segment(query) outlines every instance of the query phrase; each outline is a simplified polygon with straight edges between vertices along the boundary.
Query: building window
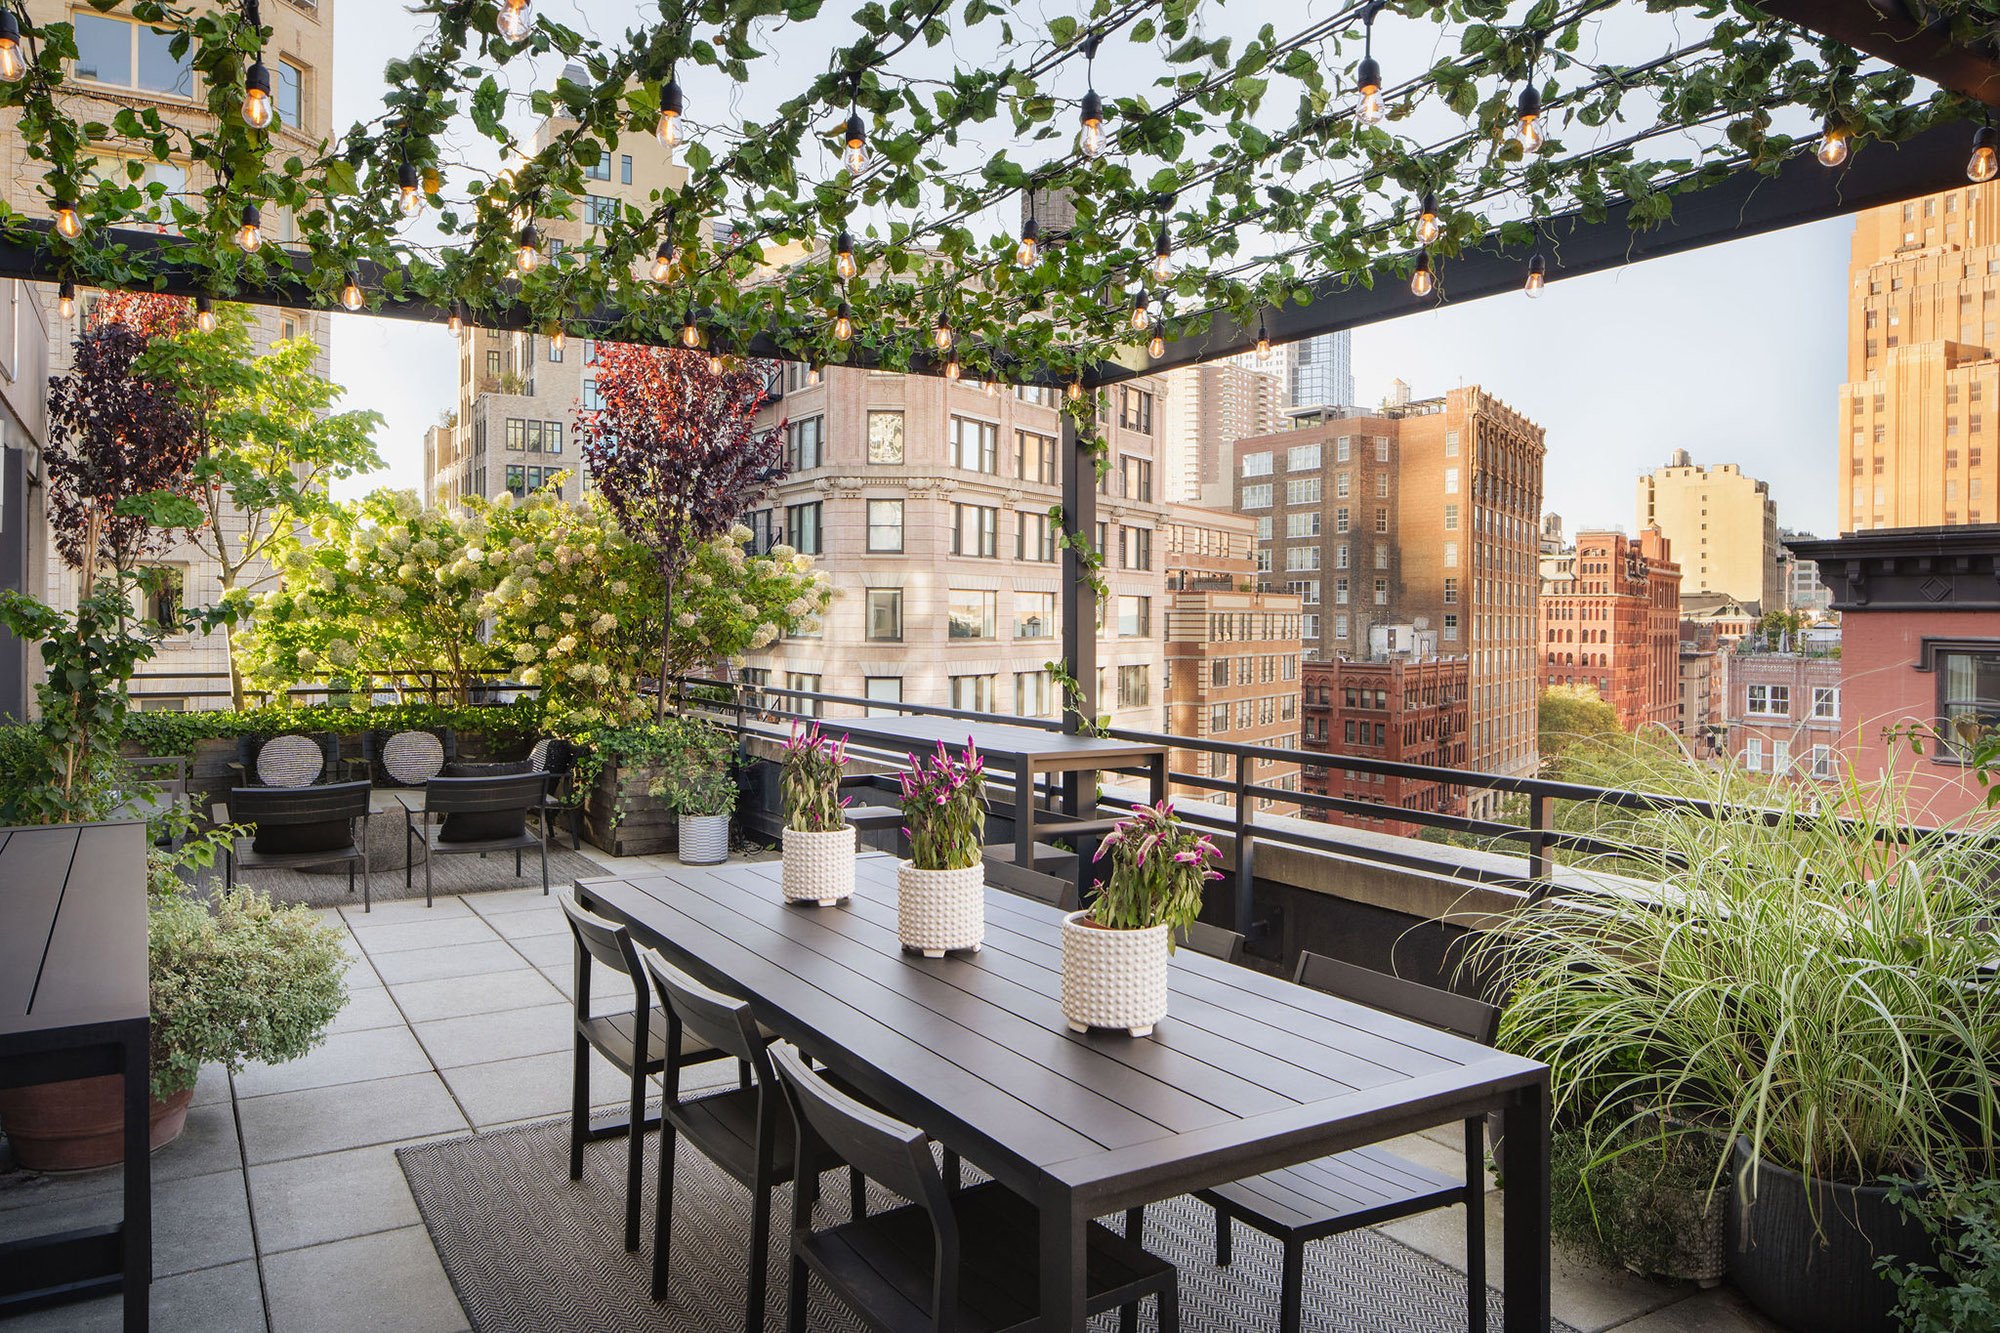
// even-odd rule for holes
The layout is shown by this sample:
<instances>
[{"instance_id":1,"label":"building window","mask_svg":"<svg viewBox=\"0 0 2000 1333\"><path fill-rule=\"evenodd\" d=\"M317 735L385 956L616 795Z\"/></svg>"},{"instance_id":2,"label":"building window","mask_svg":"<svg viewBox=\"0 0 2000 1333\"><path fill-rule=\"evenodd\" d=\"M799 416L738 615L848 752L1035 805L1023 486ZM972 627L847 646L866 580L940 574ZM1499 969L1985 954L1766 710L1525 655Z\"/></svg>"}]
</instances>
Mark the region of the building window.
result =
<instances>
[{"instance_id":1,"label":"building window","mask_svg":"<svg viewBox=\"0 0 2000 1333\"><path fill-rule=\"evenodd\" d=\"M1317 640L1320 636L1320 617L1318 613L1306 613L1301 618L1301 638L1308 641Z\"/></svg>"},{"instance_id":2,"label":"building window","mask_svg":"<svg viewBox=\"0 0 2000 1333\"><path fill-rule=\"evenodd\" d=\"M1753 716L1790 717L1789 686L1781 685L1749 684L1746 688L1746 714Z\"/></svg>"},{"instance_id":3,"label":"building window","mask_svg":"<svg viewBox=\"0 0 2000 1333\"><path fill-rule=\"evenodd\" d=\"M993 712L996 676L991 674L981 675L963 675L950 677L951 706L956 709L977 712Z\"/></svg>"},{"instance_id":4,"label":"building window","mask_svg":"<svg viewBox=\"0 0 2000 1333\"><path fill-rule=\"evenodd\" d=\"M898 676L867 676L864 681L864 698L889 704L900 703L903 697L903 679ZM866 711L866 716L897 716L898 710L892 707L880 707L870 706Z\"/></svg>"},{"instance_id":5,"label":"building window","mask_svg":"<svg viewBox=\"0 0 2000 1333\"><path fill-rule=\"evenodd\" d=\"M1273 470L1273 455L1269 450L1244 454L1242 461L1242 476L1247 477L1270 476Z\"/></svg>"},{"instance_id":6,"label":"building window","mask_svg":"<svg viewBox=\"0 0 2000 1333\"><path fill-rule=\"evenodd\" d=\"M618 200L609 196L586 195L586 222L591 226L608 227L616 224L619 218L620 208Z\"/></svg>"},{"instance_id":7,"label":"building window","mask_svg":"<svg viewBox=\"0 0 2000 1333\"><path fill-rule=\"evenodd\" d=\"M598 181L609 181L611 177L610 155L600 152L597 160L585 166L584 175L586 179Z\"/></svg>"},{"instance_id":8,"label":"building window","mask_svg":"<svg viewBox=\"0 0 2000 1333\"><path fill-rule=\"evenodd\" d=\"M1763 738L1754 736L1746 739L1743 751L1743 761L1745 769L1752 772L1761 771L1763 766Z\"/></svg>"},{"instance_id":9,"label":"building window","mask_svg":"<svg viewBox=\"0 0 2000 1333\"><path fill-rule=\"evenodd\" d=\"M1298 571L1315 570L1321 568L1321 549L1318 545L1290 546L1286 551L1286 571Z\"/></svg>"},{"instance_id":10,"label":"building window","mask_svg":"<svg viewBox=\"0 0 2000 1333\"><path fill-rule=\"evenodd\" d=\"M996 424L953 415L951 422L952 446L952 465L962 469L998 475L997 448L998 428Z\"/></svg>"},{"instance_id":11,"label":"building window","mask_svg":"<svg viewBox=\"0 0 2000 1333\"><path fill-rule=\"evenodd\" d=\"M1016 453L1017 475L1020 479L1055 485L1058 479L1057 464L1057 442L1055 438L1041 433L1016 430Z\"/></svg>"},{"instance_id":12,"label":"building window","mask_svg":"<svg viewBox=\"0 0 2000 1333\"><path fill-rule=\"evenodd\" d=\"M1377 507L1374 512L1374 531L1378 534L1386 534L1388 530L1388 511L1386 507Z\"/></svg>"},{"instance_id":13,"label":"building window","mask_svg":"<svg viewBox=\"0 0 2000 1333\"><path fill-rule=\"evenodd\" d=\"M820 415L789 423L787 427L786 456L788 472L797 472L818 468L822 464L824 420Z\"/></svg>"},{"instance_id":14,"label":"building window","mask_svg":"<svg viewBox=\"0 0 2000 1333\"><path fill-rule=\"evenodd\" d=\"M1152 461L1146 458L1130 455L1120 457L1121 489L1123 498L1149 502L1152 498Z\"/></svg>"},{"instance_id":15,"label":"building window","mask_svg":"<svg viewBox=\"0 0 2000 1333\"><path fill-rule=\"evenodd\" d=\"M1120 385L1119 394L1119 423L1122 427L1150 435L1152 431L1152 418L1153 396L1150 392Z\"/></svg>"},{"instance_id":16,"label":"building window","mask_svg":"<svg viewBox=\"0 0 2000 1333\"><path fill-rule=\"evenodd\" d=\"M302 66L288 59L281 58L277 63L273 93L279 120L286 128L301 129L305 127L303 91L307 77Z\"/></svg>"},{"instance_id":17,"label":"building window","mask_svg":"<svg viewBox=\"0 0 2000 1333\"><path fill-rule=\"evenodd\" d=\"M1447 503L1444 508L1444 529L1450 531L1456 531L1459 526L1459 506L1455 503Z\"/></svg>"},{"instance_id":18,"label":"building window","mask_svg":"<svg viewBox=\"0 0 2000 1333\"><path fill-rule=\"evenodd\" d=\"M1445 642L1457 642L1459 637L1459 615L1455 613L1445 613L1442 618L1441 640Z\"/></svg>"},{"instance_id":19,"label":"building window","mask_svg":"<svg viewBox=\"0 0 2000 1333\"><path fill-rule=\"evenodd\" d=\"M1349 580L1345 575L1334 579L1334 604L1340 606L1349 605L1350 593L1350 585Z\"/></svg>"},{"instance_id":20,"label":"building window","mask_svg":"<svg viewBox=\"0 0 2000 1333\"><path fill-rule=\"evenodd\" d=\"M1445 445L1444 452L1446 457L1458 457L1460 452L1460 433L1456 430L1448 430L1445 434Z\"/></svg>"},{"instance_id":21,"label":"building window","mask_svg":"<svg viewBox=\"0 0 2000 1333\"><path fill-rule=\"evenodd\" d=\"M1457 604L1459 592L1458 586L1459 580L1455 577L1446 577L1443 582L1443 590L1442 599L1445 605Z\"/></svg>"},{"instance_id":22,"label":"building window","mask_svg":"<svg viewBox=\"0 0 2000 1333\"><path fill-rule=\"evenodd\" d=\"M1335 638L1344 639L1348 638L1350 633L1350 620L1347 614L1335 614L1334 619L1334 628L1333 633Z\"/></svg>"},{"instance_id":23,"label":"building window","mask_svg":"<svg viewBox=\"0 0 2000 1333\"><path fill-rule=\"evenodd\" d=\"M171 50L176 37L136 22L100 14L79 11L70 15L78 53L72 71L76 78L112 86L182 97L192 96L192 68L186 53L176 57Z\"/></svg>"},{"instance_id":24,"label":"building window","mask_svg":"<svg viewBox=\"0 0 2000 1333\"><path fill-rule=\"evenodd\" d=\"M1351 437L1343 436L1336 439L1335 462L1340 463L1346 463L1350 461L1352 444Z\"/></svg>"},{"instance_id":25,"label":"building window","mask_svg":"<svg viewBox=\"0 0 2000 1333\"><path fill-rule=\"evenodd\" d=\"M1240 507L1247 510L1272 507L1273 489L1271 483L1243 486L1241 493Z\"/></svg>"},{"instance_id":26,"label":"building window","mask_svg":"<svg viewBox=\"0 0 2000 1333\"><path fill-rule=\"evenodd\" d=\"M634 161L632 155L620 155L620 183L628 186L634 183Z\"/></svg>"},{"instance_id":27,"label":"building window","mask_svg":"<svg viewBox=\"0 0 2000 1333\"><path fill-rule=\"evenodd\" d=\"M1811 718L1837 720L1840 715L1840 691L1838 687L1815 686L1812 690Z\"/></svg>"},{"instance_id":28,"label":"building window","mask_svg":"<svg viewBox=\"0 0 2000 1333\"><path fill-rule=\"evenodd\" d=\"M1018 592L1014 593L1015 637L1019 639L1044 639L1054 637L1056 618L1056 595L1049 592Z\"/></svg>"},{"instance_id":29,"label":"building window","mask_svg":"<svg viewBox=\"0 0 2000 1333\"><path fill-rule=\"evenodd\" d=\"M898 465L904 463L904 414L899 411L871 410L867 415L868 461L871 465Z\"/></svg>"},{"instance_id":30,"label":"building window","mask_svg":"<svg viewBox=\"0 0 2000 1333\"><path fill-rule=\"evenodd\" d=\"M1316 471L1322 466L1322 445L1316 442L1310 444L1294 445L1287 450L1287 470L1291 472Z\"/></svg>"},{"instance_id":31,"label":"building window","mask_svg":"<svg viewBox=\"0 0 2000 1333\"><path fill-rule=\"evenodd\" d=\"M820 501L786 506L787 528L790 544L800 553L814 555L822 554L822 505Z\"/></svg>"},{"instance_id":32,"label":"building window","mask_svg":"<svg viewBox=\"0 0 2000 1333\"><path fill-rule=\"evenodd\" d=\"M865 591L866 613L865 635L870 642L899 642L903 639L902 590L898 588L870 588Z\"/></svg>"},{"instance_id":33,"label":"building window","mask_svg":"<svg viewBox=\"0 0 2000 1333\"><path fill-rule=\"evenodd\" d=\"M1384 606L1388 604L1388 581L1384 578L1376 578L1373 583L1373 600L1375 605Z\"/></svg>"},{"instance_id":34,"label":"building window","mask_svg":"<svg viewBox=\"0 0 2000 1333\"><path fill-rule=\"evenodd\" d=\"M1056 559L1055 530L1047 512L1021 511L1017 513L1017 530L1016 559L1025 561L1052 562Z\"/></svg>"},{"instance_id":35,"label":"building window","mask_svg":"<svg viewBox=\"0 0 2000 1333\"><path fill-rule=\"evenodd\" d=\"M1825 745L1813 745L1810 751L1810 775L1817 779L1830 779L1834 776L1833 755L1831 748Z\"/></svg>"},{"instance_id":36,"label":"building window","mask_svg":"<svg viewBox=\"0 0 2000 1333\"><path fill-rule=\"evenodd\" d=\"M953 504L954 517L952 551L953 555L992 558L997 556L997 508L966 504Z\"/></svg>"},{"instance_id":37,"label":"building window","mask_svg":"<svg viewBox=\"0 0 2000 1333\"><path fill-rule=\"evenodd\" d=\"M1335 534L1347 534L1350 530L1350 510L1346 507L1337 507L1335 511Z\"/></svg>"},{"instance_id":38,"label":"building window","mask_svg":"<svg viewBox=\"0 0 2000 1333\"><path fill-rule=\"evenodd\" d=\"M1964 761L1978 744L2000 724L2000 644L1992 652L1956 651L1938 653L1939 727L1944 743L1954 757Z\"/></svg>"},{"instance_id":39,"label":"building window","mask_svg":"<svg viewBox=\"0 0 2000 1333\"><path fill-rule=\"evenodd\" d=\"M867 503L867 551L874 553L901 553L904 548L904 502L899 499L869 499Z\"/></svg>"},{"instance_id":40,"label":"building window","mask_svg":"<svg viewBox=\"0 0 2000 1333\"><path fill-rule=\"evenodd\" d=\"M1120 596L1118 600L1118 636L1126 638L1141 638L1150 637L1150 598L1143 596Z\"/></svg>"},{"instance_id":41,"label":"building window","mask_svg":"<svg viewBox=\"0 0 2000 1333\"><path fill-rule=\"evenodd\" d=\"M1210 735L1229 730L1229 705L1225 703L1211 704L1208 729Z\"/></svg>"},{"instance_id":42,"label":"building window","mask_svg":"<svg viewBox=\"0 0 2000 1333\"><path fill-rule=\"evenodd\" d=\"M501 373L501 352L490 350L485 353L485 370L488 377L497 378ZM587 402L586 407L591 406Z\"/></svg>"},{"instance_id":43,"label":"building window","mask_svg":"<svg viewBox=\"0 0 2000 1333\"><path fill-rule=\"evenodd\" d=\"M1152 530L1121 525L1120 530L1120 567L1127 570L1148 570L1152 569L1151 550Z\"/></svg>"},{"instance_id":44,"label":"building window","mask_svg":"<svg viewBox=\"0 0 2000 1333\"><path fill-rule=\"evenodd\" d=\"M1288 480L1286 496L1289 505L1319 504L1322 494L1321 480L1317 477Z\"/></svg>"},{"instance_id":45,"label":"building window","mask_svg":"<svg viewBox=\"0 0 2000 1333\"><path fill-rule=\"evenodd\" d=\"M1014 672L1015 714L1022 717L1046 717L1055 715L1055 696L1052 679L1047 671Z\"/></svg>"},{"instance_id":46,"label":"building window","mask_svg":"<svg viewBox=\"0 0 2000 1333\"><path fill-rule=\"evenodd\" d=\"M949 594L949 637L954 640L969 639L992 639L996 636L997 592L991 591L952 589Z\"/></svg>"},{"instance_id":47,"label":"building window","mask_svg":"<svg viewBox=\"0 0 2000 1333\"><path fill-rule=\"evenodd\" d=\"M818 694L822 688L822 676L818 673L787 672L785 688L805 694ZM809 716L817 717L822 715L823 708L820 700L804 698L787 698L784 702L789 705L792 711Z\"/></svg>"},{"instance_id":48,"label":"building window","mask_svg":"<svg viewBox=\"0 0 2000 1333\"><path fill-rule=\"evenodd\" d=\"M1287 516L1287 536L1294 539L1320 536L1322 513L1318 510L1291 512Z\"/></svg>"},{"instance_id":49,"label":"building window","mask_svg":"<svg viewBox=\"0 0 2000 1333\"><path fill-rule=\"evenodd\" d=\"M1117 672L1117 698L1119 707L1145 707L1150 701L1149 666L1142 664L1120 665Z\"/></svg>"}]
</instances>

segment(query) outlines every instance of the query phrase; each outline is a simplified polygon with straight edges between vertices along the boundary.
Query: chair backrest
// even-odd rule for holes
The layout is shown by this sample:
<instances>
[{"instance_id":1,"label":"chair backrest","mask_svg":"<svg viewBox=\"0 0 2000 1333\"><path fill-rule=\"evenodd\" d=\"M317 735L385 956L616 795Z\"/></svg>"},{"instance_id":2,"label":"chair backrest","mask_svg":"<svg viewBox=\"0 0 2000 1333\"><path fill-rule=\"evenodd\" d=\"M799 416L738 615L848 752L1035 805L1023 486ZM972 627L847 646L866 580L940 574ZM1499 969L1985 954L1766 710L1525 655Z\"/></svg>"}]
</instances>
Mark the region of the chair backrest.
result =
<instances>
[{"instance_id":1,"label":"chair backrest","mask_svg":"<svg viewBox=\"0 0 2000 1333\"><path fill-rule=\"evenodd\" d=\"M985 866L989 884L1012 894L1048 905L1064 912L1073 912L1080 907L1075 881L1016 866L1010 861L988 861Z\"/></svg>"},{"instance_id":2,"label":"chair backrest","mask_svg":"<svg viewBox=\"0 0 2000 1333\"><path fill-rule=\"evenodd\" d=\"M527 813L540 808L548 787L545 774L524 773L506 775L456 778L431 778L425 785L425 809L428 814L445 816L439 840L469 842L516 838L524 832Z\"/></svg>"},{"instance_id":3,"label":"chair backrest","mask_svg":"<svg viewBox=\"0 0 2000 1333\"><path fill-rule=\"evenodd\" d=\"M392 782L407 787L419 786L444 772L455 755L454 739L448 727L434 730L409 730L390 733L378 730L364 734L364 745L372 770L378 770Z\"/></svg>"},{"instance_id":4,"label":"chair backrest","mask_svg":"<svg viewBox=\"0 0 2000 1333\"><path fill-rule=\"evenodd\" d=\"M1301 952L1293 980L1300 984L1490 1046L1496 1041L1500 1009L1479 1000L1353 965L1317 953Z\"/></svg>"},{"instance_id":5,"label":"chair backrest","mask_svg":"<svg viewBox=\"0 0 2000 1333\"><path fill-rule=\"evenodd\" d=\"M255 825L254 851L268 855L291 855L340 850L355 844L352 820L369 816L371 783L363 781L303 787L242 787L230 789L227 800L230 822Z\"/></svg>"},{"instance_id":6,"label":"chair backrest","mask_svg":"<svg viewBox=\"0 0 2000 1333\"><path fill-rule=\"evenodd\" d=\"M574 1005L579 1018L589 1014L591 964L602 963L630 979L633 987L635 1012L642 1022L650 1009L645 990L646 984L637 951L627 927L595 914L577 904L569 893L557 894L558 903L568 920L576 945L576 977Z\"/></svg>"},{"instance_id":7,"label":"chair backrest","mask_svg":"<svg viewBox=\"0 0 2000 1333\"><path fill-rule=\"evenodd\" d=\"M567 740L555 737L544 737L536 741L530 749L527 759L528 771L546 774L563 774L568 772L574 761L572 747Z\"/></svg>"},{"instance_id":8,"label":"chair backrest","mask_svg":"<svg viewBox=\"0 0 2000 1333\"><path fill-rule=\"evenodd\" d=\"M185 796L188 792L188 759L184 756L138 756L126 758L125 763L133 772L134 780L168 794Z\"/></svg>"},{"instance_id":9,"label":"chair backrest","mask_svg":"<svg viewBox=\"0 0 2000 1333\"><path fill-rule=\"evenodd\" d=\"M263 785L275 787L300 787L315 784L331 769L337 765L338 737L329 732L311 736L290 733L264 739L246 738L242 745L246 766Z\"/></svg>"},{"instance_id":10,"label":"chair backrest","mask_svg":"<svg viewBox=\"0 0 2000 1333\"><path fill-rule=\"evenodd\" d=\"M1240 963L1245 940L1241 933L1196 920L1178 933L1176 940L1177 946L1190 948L1196 952L1231 963Z\"/></svg>"},{"instance_id":11,"label":"chair backrest","mask_svg":"<svg viewBox=\"0 0 2000 1333\"><path fill-rule=\"evenodd\" d=\"M640 959L669 1018L666 1081L662 1084L669 1096L677 1098L681 1029L708 1045L752 1066L760 1089L770 1089L772 1073L749 1002L709 988L678 968L654 949L640 950Z\"/></svg>"}]
</instances>

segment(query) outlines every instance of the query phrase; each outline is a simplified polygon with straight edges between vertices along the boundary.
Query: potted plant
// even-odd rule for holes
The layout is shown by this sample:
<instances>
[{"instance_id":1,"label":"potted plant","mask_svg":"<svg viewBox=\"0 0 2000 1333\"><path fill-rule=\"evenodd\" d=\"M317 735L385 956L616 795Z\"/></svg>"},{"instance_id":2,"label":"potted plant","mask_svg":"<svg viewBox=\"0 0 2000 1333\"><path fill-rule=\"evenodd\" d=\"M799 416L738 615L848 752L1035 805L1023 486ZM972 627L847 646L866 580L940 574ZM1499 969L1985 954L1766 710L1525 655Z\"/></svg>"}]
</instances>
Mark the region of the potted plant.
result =
<instances>
[{"instance_id":1,"label":"potted plant","mask_svg":"<svg viewBox=\"0 0 2000 1333\"><path fill-rule=\"evenodd\" d=\"M1166 800L1153 805L1134 805L1132 815L1118 823L1099 846L1096 859L1110 862L1109 877L1097 883L1090 907L1065 917L1062 933L1061 1004L1069 1027L1078 1033L1093 1028L1123 1029L1135 1037L1148 1035L1168 1010L1167 959L1173 948L1173 934L1198 919L1205 884L1221 875L1212 865L1220 853L1208 837L1182 822Z\"/></svg>"},{"instance_id":2,"label":"potted plant","mask_svg":"<svg viewBox=\"0 0 2000 1333\"><path fill-rule=\"evenodd\" d=\"M838 792L846 761L847 737L826 737L816 723L802 731L795 723L785 744L781 761L781 791L787 819L782 830L782 884L784 900L830 906L852 895L855 881L856 830L845 818L846 801Z\"/></svg>"},{"instance_id":3,"label":"potted plant","mask_svg":"<svg viewBox=\"0 0 2000 1333\"><path fill-rule=\"evenodd\" d=\"M298 1058L316 1047L346 1001L346 959L337 930L319 921L306 906L275 906L267 896L245 886L217 894L211 904L191 895L176 866L211 864L218 848L236 829L224 827L173 852L155 848L150 858L151 1147L159 1149L182 1133L200 1068L216 1062L237 1073L249 1061L276 1063ZM112 1165L122 1160L122 1082L115 1074L0 1091L0 1119L18 1164L33 1171L79 1170Z\"/></svg>"},{"instance_id":4,"label":"potted plant","mask_svg":"<svg viewBox=\"0 0 2000 1333\"><path fill-rule=\"evenodd\" d=\"M700 720L683 719L653 787L653 794L667 801L676 810L678 830L677 855L681 864L693 866L719 864L728 858L730 820L738 794L734 775L735 751L729 736L718 727Z\"/></svg>"},{"instance_id":5,"label":"potted plant","mask_svg":"<svg viewBox=\"0 0 2000 1333\"><path fill-rule=\"evenodd\" d=\"M900 776L903 809L911 848L910 859L898 863L898 927L902 947L937 958L952 950L978 950L983 942L984 900L983 834L985 821L983 759L969 741L961 757L953 757L941 741L933 755L909 755L909 770Z\"/></svg>"}]
</instances>

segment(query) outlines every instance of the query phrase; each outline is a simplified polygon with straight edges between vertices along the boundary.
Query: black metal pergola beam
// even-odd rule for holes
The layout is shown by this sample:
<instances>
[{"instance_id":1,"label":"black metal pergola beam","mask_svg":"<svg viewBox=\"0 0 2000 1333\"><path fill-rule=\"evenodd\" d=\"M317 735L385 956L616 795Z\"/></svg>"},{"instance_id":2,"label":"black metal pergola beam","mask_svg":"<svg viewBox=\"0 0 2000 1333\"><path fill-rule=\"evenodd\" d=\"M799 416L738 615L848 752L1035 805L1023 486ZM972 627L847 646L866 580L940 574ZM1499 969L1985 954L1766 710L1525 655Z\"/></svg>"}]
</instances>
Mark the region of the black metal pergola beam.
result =
<instances>
[{"instance_id":1,"label":"black metal pergola beam","mask_svg":"<svg viewBox=\"0 0 2000 1333\"><path fill-rule=\"evenodd\" d=\"M1984 104L2000 108L2000 52L1990 35L1984 49L1955 45L1948 21L1927 17L1924 0L1757 0L1760 9Z\"/></svg>"}]
</instances>

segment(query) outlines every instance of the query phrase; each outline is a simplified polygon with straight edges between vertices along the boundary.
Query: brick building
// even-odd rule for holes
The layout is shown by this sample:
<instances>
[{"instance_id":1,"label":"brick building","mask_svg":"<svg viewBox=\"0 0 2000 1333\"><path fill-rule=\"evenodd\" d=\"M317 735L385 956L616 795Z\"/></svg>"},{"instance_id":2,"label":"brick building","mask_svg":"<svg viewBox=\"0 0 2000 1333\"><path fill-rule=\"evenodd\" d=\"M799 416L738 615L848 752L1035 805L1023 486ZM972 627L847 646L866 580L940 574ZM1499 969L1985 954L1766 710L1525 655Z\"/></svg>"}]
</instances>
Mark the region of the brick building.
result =
<instances>
[{"instance_id":1,"label":"brick building","mask_svg":"<svg viewBox=\"0 0 2000 1333\"><path fill-rule=\"evenodd\" d=\"M1295 595L1257 590L1254 571L1255 522L1235 514L1177 506L1162 525L1166 579L1166 729L1174 735L1291 750L1299 748L1300 674L1299 601ZM1170 754L1170 769L1228 781L1237 775L1228 757L1177 749ZM1255 783L1297 791L1301 775L1297 762L1257 760L1250 775ZM1176 783L1174 792L1201 799L1209 789ZM1297 807L1268 801L1262 808L1275 813L1294 813Z\"/></svg>"},{"instance_id":2,"label":"brick building","mask_svg":"<svg viewBox=\"0 0 2000 1333\"><path fill-rule=\"evenodd\" d=\"M1350 658L1304 664L1304 748L1310 752L1358 756L1442 768L1467 767L1469 675L1466 657L1439 657L1434 633L1383 625L1375 633L1382 650L1366 659ZM1463 814L1467 809L1466 789L1452 784L1308 765L1301 780L1303 790L1389 808ZM1308 810L1307 817L1399 836L1412 836L1424 826L1391 816Z\"/></svg>"},{"instance_id":3,"label":"brick building","mask_svg":"<svg viewBox=\"0 0 2000 1333\"><path fill-rule=\"evenodd\" d=\"M1679 645L1678 656L1679 693L1675 730L1691 754L1700 759L1716 758L1723 753L1724 718L1723 707L1726 685L1722 656L1711 642L1705 646L1699 639L1683 639Z\"/></svg>"},{"instance_id":4,"label":"brick building","mask_svg":"<svg viewBox=\"0 0 2000 1333\"><path fill-rule=\"evenodd\" d=\"M1617 712L1620 727L1630 732L1650 723L1676 729L1680 711L1680 573L1666 538L1656 529L1647 529L1635 540L1613 531L1582 531L1577 536L1574 557L1561 576L1543 579L1539 607L1543 660L1541 685L1591 685Z\"/></svg>"},{"instance_id":5,"label":"brick building","mask_svg":"<svg viewBox=\"0 0 2000 1333\"><path fill-rule=\"evenodd\" d=\"M1827 780L1836 776L1842 739L1842 660L1829 654L1802 654L1794 652L1738 651L1731 659L1727 685L1726 720L1729 752L1747 771Z\"/></svg>"}]
</instances>

